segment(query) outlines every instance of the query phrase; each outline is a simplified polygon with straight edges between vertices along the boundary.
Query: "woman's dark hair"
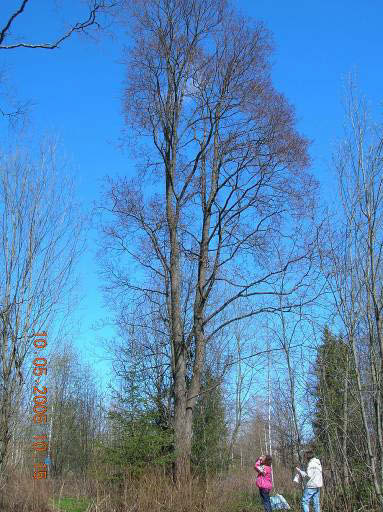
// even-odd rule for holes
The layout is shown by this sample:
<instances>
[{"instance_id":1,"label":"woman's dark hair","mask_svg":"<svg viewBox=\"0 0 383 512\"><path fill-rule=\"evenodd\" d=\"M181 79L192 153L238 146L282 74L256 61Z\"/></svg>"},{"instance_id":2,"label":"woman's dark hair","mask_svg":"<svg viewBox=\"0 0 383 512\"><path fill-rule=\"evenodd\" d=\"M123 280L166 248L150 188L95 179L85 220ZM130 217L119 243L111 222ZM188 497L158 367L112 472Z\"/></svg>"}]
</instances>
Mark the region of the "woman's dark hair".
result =
<instances>
[{"instance_id":1,"label":"woman's dark hair","mask_svg":"<svg viewBox=\"0 0 383 512\"><path fill-rule=\"evenodd\" d=\"M312 459L314 456L314 452L311 450L309 450L305 452L305 455L308 460Z\"/></svg>"},{"instance_id":2,"label":"woman's dark hair","mask_svg":"<svg viewBox=\"0 0 383 512\"><path fill-rule=\"evenodd\" d=\"M272 456L270 455L265 455L264 464L268 466L271 466L272 462Z\"/></svg>"}]
</instances>

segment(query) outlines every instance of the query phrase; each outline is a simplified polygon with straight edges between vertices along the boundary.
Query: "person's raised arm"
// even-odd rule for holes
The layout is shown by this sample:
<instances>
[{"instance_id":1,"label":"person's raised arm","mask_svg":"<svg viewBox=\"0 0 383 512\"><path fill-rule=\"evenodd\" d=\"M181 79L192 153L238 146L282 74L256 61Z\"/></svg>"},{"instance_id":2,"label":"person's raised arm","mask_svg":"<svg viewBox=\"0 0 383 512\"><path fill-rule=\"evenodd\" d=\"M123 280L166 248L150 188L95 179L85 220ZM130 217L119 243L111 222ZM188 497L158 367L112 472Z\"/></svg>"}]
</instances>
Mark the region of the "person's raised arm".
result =
<instances>
[{"instance_id":1,"label":"person's raised arm","mask_svg":"<svg viewBox=\"0 0 383 512\"><path fill-rule=\"evenodd\" d=\"M302 478L306 478L308 477L308 473L307 473L303 470L299 469L301 468L296 467L296 469L300 474Z\"/></svg>"},{"instance_id":2,"label":"person's raised arm","mask_svg":"<svg viewBox=\"0 0 383 512\"><path fill-rule=\"evenodd\" d=\"M264 471L262 467L261 469L261 465L262 465L264 460L264 456L260 456L257 460L254 466L254 469L259 473L263 475L266 473Z\"/></svg>"}]
</instances>

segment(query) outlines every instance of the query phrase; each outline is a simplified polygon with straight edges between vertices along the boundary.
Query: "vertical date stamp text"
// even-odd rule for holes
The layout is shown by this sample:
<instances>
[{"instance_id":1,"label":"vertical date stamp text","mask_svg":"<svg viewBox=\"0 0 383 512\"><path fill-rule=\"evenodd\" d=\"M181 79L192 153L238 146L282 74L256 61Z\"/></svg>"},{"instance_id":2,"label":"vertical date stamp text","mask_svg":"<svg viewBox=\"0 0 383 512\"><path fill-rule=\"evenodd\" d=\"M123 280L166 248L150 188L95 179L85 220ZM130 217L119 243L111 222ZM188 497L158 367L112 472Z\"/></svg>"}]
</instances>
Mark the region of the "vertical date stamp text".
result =
<instances>
[{"instance_id":1,"label":"vertical date stamp text","mask_svg":"<svg viewBox=\"0 0 383 512\"><path fill-rule=\"evenodd\" d=\"M33 375L35 376L33 384L33 421L35 425L39 425L43 429L47 422L47 387L40 382L45 380L41 377L47 375L47 361L45 357L42 357L44 353L43 351L47 345L47 332L39 332L34 335L34 353L36 356L33 361ZM47 478L47 465L44 461L48 448L47 436L45 432L40 435L33 435L34 440L32 445L33 451L34 469L33 478L38 480Z\"/></svg>"}]
</instances>

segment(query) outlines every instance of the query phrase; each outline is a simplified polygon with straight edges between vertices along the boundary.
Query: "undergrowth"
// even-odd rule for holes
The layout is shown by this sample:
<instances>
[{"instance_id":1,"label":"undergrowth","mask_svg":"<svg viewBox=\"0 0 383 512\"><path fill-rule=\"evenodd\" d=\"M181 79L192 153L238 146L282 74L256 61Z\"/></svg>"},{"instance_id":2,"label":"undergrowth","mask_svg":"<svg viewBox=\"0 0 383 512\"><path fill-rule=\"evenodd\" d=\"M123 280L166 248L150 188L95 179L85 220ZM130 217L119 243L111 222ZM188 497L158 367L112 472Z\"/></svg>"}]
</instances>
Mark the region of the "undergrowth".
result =
<instances>
[{"instance_id":1,"label":"undergrowth","mask_svg":"<svg viewBox=\"0 0 383 512\"><path fill-rule=\"evenodd\" d=\"M111 482L107 484L93 478L69 476L59 479L34 481L30 474L14 473L1 482L0 508L1 512L263 512L263 507L251 473L243 471L211 479L205 482L193 478L187 485L179 486L174 485L171 478L162 472L149 472L137 479L127 475L119 482ZM371 495L362 505L351 501L343 502L327 490L322 497L322 512L374 512L379 508L374 508ZM289 484L285 488L277 487L276 491L282 493L292 507L292 511L300 511L300 490ZM286 477L286 482L292 481Z\"/></svg>"}]
</instances>

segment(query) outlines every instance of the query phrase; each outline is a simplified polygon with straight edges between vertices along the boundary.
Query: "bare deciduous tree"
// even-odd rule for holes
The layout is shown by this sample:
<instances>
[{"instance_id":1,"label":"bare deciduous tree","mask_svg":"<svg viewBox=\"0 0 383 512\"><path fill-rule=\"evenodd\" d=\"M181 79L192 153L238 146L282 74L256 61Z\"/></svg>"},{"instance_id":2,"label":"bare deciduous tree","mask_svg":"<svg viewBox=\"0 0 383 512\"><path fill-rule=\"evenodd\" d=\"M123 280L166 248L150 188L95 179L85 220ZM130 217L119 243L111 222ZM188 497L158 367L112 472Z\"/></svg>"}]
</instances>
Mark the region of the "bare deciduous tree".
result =
<instances>
[{"instance_id":1,"label":"bare deciduous tree","mask_svg":"<svg viewBox=\"0 0 383 512\"><path fill-rule=\"evenodd\" d=\"M62 297L71 281L72 268L78 249L81 222L76 205L71 203L71 194L67 181L60 172L54 145L48 144L41 148L40 155L34 159L20 148L2 153L0 159L0 266L2 270L0 277L0 328L1 340L0 363L0 464L5 459L11 434L10 429L12 417L17 405L18 392L23 380L23 366L29 352L35 332L48 329L53 314L59 312Z\"/></svg>"},{"instance_id":2,"label":"bare deciduous tree","mask_svg":"<svg viewBox=\"0 0 383 512\"><path fill-rule=\"evenodd\" d=\"M51 355L49 366L51 370L47 380L47 385L49 392L49 403L51 423L49 450L52 460L52 472L56 475L69 471L84 473L90 468L96 440L100 432L101 425L99 423L100 415L99 406L101 395L97 394L94 375L90 366L82 363L71 344L63 343L55 353Z\"/></svg>"},{"instance_id":3,"label":"bare deciduous tree","mask_svg":"<svg viewBox=\"0 0 383 512\"><path fill-rule=\"evenodd\" d=\"M273 288L273 282L283 269L308 263L311 248L303 243L280 264L273 256L273 244L281 242L288 229L283 221L289 216L292 224L300 215L311 214L315 184L305 169L307 164L306 141L295 132L293 111L282 95L274 90L269 77L268 57L271 49L269 35L261 24L250 24L227 8L224 1L142 0L134 2L132 13L135 24L135 44L130 57L125 103L126 120L129 126L151 141L145 148L146 158L140 180L111 180L108 195L111 205L107 206L118 222L106 229L111 249L119 247L141 269L138 273L119 271L110 264L108 273L124 290L129 289L139 301L150 300L161 305L168 326L174 388L174 420L177 479L189 475L193 409L200 390L200 380L207 344L216 335L235 322L263 312L274 311L279 307L272 299L278 295ZM152 195L145 188L145 180L154 177L158 192ZM247 310L239 315L231 315L231 306L242 301ZM283 292L290 295L303 284L299 279ZM284 307L289 310L301 303L301 298L296 298Z\"/></svg>"},{"instance_id":4,"label":"bare deciduous tree","mask_svg":"<svg viewBox=\"0 0 383 512\"><path fill-rule=\"evenodd\" d=\"M382 126L374 125L369 115L365 101L359 98L355 92L352 82L349 89L347 107L348 121L345 138L335 159L335 164L339 181L341 216L339 222L340 227L332 226L333 237L328 236L329 244L328 251L322 251L324 270L334 295L338 313L343 323L347 340L350 345L356 375L357 389L367 447L366 474L370 476L381 508L383 510L383 311L383 133Z\"/></svg>"}]
</instances>

